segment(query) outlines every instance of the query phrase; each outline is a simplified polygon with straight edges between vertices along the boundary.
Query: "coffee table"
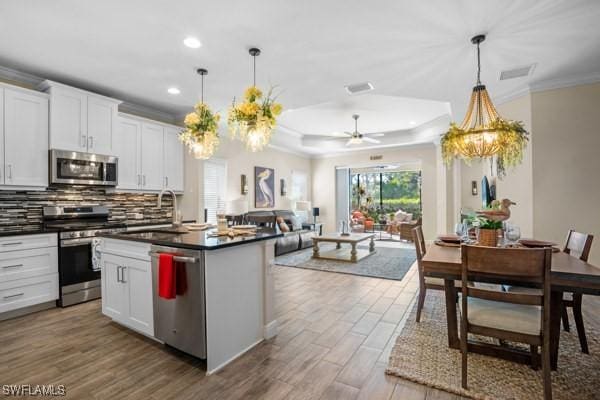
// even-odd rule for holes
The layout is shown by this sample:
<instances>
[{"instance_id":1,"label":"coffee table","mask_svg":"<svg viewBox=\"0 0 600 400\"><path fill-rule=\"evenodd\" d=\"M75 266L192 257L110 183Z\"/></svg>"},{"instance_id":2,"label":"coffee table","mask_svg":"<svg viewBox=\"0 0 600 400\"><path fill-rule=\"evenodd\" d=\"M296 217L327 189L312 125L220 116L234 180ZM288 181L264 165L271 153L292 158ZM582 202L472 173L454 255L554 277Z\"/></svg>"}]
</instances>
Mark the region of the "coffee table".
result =
<instances>
[{"instance_id":1,"label":"coffee table","mask_svg":"<svg viewBox=\"0 0 600 400\"><path fill-rule=\"evenodd\" d=\"M346 261L355 263L375 252L375 244L374 239L375 235L372 233L352 233L346 236L343 236L339 233L333 233L313 237L313 253L312 258L319 259L326 259L340 261ZM319 245L322 242L331 242L336 243L336 248L322 253L320 252ZM360 242L370 240L369 249L357 249L357 244ZM350 244L351 248L342 248L341 244Z\"/></svg>"}]
</instances>

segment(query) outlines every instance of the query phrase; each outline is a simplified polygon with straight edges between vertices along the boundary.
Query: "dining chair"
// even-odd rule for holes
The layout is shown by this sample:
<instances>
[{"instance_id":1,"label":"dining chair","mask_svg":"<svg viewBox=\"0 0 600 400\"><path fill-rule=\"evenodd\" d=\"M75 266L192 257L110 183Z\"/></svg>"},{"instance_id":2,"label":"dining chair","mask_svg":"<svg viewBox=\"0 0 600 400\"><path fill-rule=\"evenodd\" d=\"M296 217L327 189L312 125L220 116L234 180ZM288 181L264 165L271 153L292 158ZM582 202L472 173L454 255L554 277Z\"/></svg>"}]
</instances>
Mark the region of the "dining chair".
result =
<instances>
[{"instance_id":1,"label":"dining chair","mask_svg":"<svg viewBox=\"0 0 600 400\"><path fill-rule=\"evenodd\" d=\"M544 394L544 400L551 400L552 394L550 371L550 296L551 290L550 274L552 258L552 250L548 248L543 249L497 248L466 245L461 245L462 260L461 291L462 303L460 344L462 359L462 387L467 390L468 333L509 341L529 344L531 353L532 366L537 368L539 364L538 347L541 347ZM491 280L504 284L522 282L536 286L537 290L524 293L507 292L476 287L475 282ZM480 342L479 346L498 348L495 344Z\"/></svg>"},{"instance_id":2,"label":"dining chair","mask_svg":"<svg viewBox=\"0 0 600 400\"><path fill-rule=\"evenodd\" d=\"M416 322L420 322L421 313L423 308L427 289L445 291L444 280L440 278L426 277L423 271L422 260L426 253L426 246L421 224L418 226L412 229L413 240L415 247L418 267L419 285L419 292L416 318Z\"/></svg>"},{"instance_id":3,"label":"dining chair","mask_svg":"<svg viewBox=\"0 0 600 400\"><path fill-rule=\"evenodd\" d=\"M582 314L582 294L565 292L563 297L561 314L564 331L570 331L569 325L567 309L570 308L572 309L578 336L580 342L581 350L584 354L589 354L589 352ZM568 254L577 257L581 260L587 262L591 248L594 235L577 232L573 230L569 230L563 251Z\"/></svg>"}]
</instances>

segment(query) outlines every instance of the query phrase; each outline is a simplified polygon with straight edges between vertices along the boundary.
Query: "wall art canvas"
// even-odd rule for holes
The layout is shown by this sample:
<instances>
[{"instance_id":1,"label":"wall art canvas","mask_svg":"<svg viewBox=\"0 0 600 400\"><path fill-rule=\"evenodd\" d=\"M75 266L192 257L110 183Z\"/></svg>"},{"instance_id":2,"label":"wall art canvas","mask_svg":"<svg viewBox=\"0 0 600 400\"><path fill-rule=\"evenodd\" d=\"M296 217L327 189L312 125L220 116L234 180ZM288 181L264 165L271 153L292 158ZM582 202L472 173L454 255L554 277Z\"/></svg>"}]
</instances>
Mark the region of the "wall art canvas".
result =
<instances>
[{"instance_id":1,"label":"wall art canvas","mask_svg":"<svg viewBox=\"0 0 600 400\"><path fill-rule=\"evenodd\" d=\"M275 207L275 188L274 169L262 167L255 167L255 208L271 208Z\"/></svg>"}]
</instances>

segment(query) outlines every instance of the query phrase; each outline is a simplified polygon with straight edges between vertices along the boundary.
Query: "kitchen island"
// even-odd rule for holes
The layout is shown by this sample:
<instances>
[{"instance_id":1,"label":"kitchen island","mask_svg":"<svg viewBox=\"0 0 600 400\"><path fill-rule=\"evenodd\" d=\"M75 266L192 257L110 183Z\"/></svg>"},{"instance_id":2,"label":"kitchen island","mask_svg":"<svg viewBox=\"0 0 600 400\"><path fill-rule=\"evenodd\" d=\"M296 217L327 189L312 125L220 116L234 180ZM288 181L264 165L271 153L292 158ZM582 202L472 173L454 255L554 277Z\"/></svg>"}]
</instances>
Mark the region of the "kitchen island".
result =
<instances>
[{"instance_id":1,"label":"kitchen island","mask_svg":"<svg viewBox=\"0 0 600 400\"><path fill-rule=\"evenodd\" d=\"M258 230L255 235L230 237L226 236L212 237L205 231L178 232L167 228L134 232L126 232L102 235L98 255L102 271L102 312L118 323L206 361L207 375L215 372L259 343L276 335L277 323L274 313L274 293L272 271L275 239L282 234L271 230ZM177 267L177 281L185 283L174 299L165 299L158 296L158 258L163 253L172 254Z\"/></svg>"}]
</instances>

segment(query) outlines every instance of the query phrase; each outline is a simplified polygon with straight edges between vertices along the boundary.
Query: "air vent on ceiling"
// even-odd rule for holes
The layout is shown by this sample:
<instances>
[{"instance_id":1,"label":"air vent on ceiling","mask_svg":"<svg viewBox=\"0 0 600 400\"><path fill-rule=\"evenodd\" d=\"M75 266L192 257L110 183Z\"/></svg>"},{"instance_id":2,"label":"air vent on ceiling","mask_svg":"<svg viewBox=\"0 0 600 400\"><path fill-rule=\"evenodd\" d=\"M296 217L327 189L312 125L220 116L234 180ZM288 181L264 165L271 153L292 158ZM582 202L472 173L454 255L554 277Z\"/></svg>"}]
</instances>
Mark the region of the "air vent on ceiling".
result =
<instances>
[{"instance_id":1,"label":"air vent on ceiling","mask_svg":"<svg viewBox=\"0 0 600 400\"><path fill-rule=\"evenodd\" d=\"M358 83L345 86L346 91L350 94L355 94L363 92L370 91L374 89L373 85L369 82L361 82L363 83Z\"/></svg>"},{"instance_id":2,"label":"air vent on ceiling","mask_svg":"<svg viewBox=\"0 0 600 400\"><path fill-rule=\"evenodd\" d=\"M506 80L524 77L529 75L532 71L534 67L534 63L530 65L516 68L508 70L501 71L499 80Z\"/></svg>"}]
</instances>

